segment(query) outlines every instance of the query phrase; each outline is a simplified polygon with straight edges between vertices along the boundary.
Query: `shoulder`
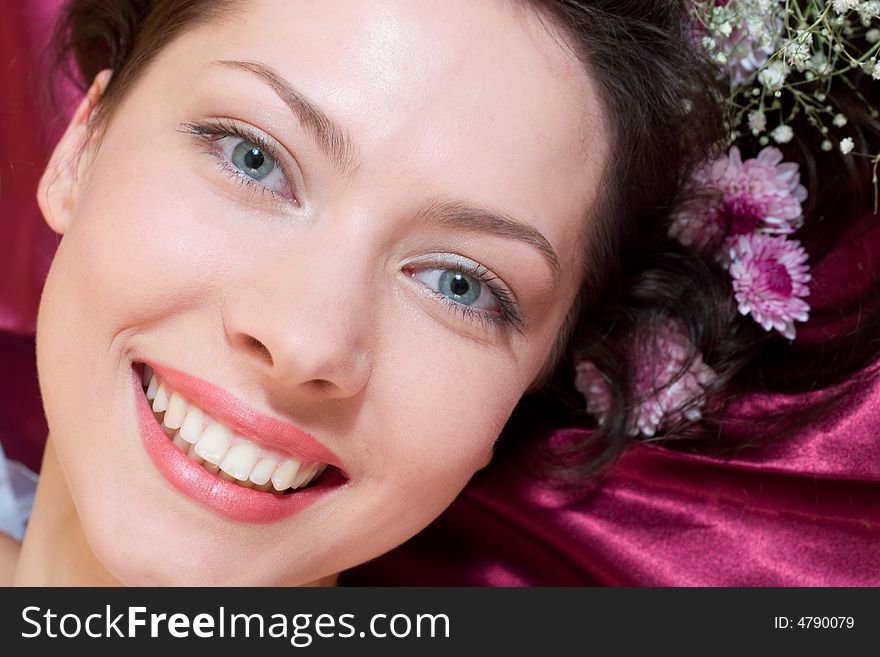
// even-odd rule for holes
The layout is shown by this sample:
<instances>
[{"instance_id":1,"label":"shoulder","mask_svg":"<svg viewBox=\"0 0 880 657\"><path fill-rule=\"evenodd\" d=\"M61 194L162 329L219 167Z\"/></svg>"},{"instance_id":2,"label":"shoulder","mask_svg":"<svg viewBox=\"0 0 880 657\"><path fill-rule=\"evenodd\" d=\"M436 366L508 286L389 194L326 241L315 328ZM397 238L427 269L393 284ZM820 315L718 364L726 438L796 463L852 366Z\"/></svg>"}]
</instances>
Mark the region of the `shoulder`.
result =
<instances>
[{"instance_id":1,"label":"shoulder","mask_svg":"<svg viewBox=\"0 0 880 657\"><path fill-rule=\"evenodd\" d=\"M11 585L16 567L21 546L19 542L4 532L0 531L0 586L6 587Z\"/></svg>"}]
</instances>

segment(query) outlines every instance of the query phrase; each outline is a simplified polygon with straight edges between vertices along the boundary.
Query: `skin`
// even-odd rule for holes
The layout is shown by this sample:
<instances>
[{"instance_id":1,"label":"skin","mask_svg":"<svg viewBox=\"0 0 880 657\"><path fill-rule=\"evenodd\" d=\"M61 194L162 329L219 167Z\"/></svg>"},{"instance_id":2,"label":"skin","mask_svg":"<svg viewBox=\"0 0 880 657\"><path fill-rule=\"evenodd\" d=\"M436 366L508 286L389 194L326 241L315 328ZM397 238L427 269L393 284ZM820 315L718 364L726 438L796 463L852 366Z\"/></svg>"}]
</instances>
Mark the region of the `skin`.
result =
<instances>
[{"instance_id":1,"label":"skin","mask_svg":"<svg viewBox=\"0 0 880 657\"><path fill-rule=\"evenodd\" d=\"M53 156L38 194L47 223L63 236L42 297L38 326L38 368L50 434L35 507L16 571L16 584L333 584L337 573L389 550L425 527L457 496L473 474L489 462L498 433L547 358L580 283L580 233L596 197L608 148L594 85L557 33L529 11L502 1L319 3L286 1L250 3L238 17L188 30L161 52L117 108L103 132L89 130L86 122L109 75L99 76ZM138 433L130 376L132 361L155 359L221 386L263 413L292 422L317 438L340 456L350 481L302 512L273 524L244 524L219 516L171 487L150 462ZM180 125L219 116L267 132L279 145L297 203L240 183L218 165L218 156ZM449 254L479 262L513 292L526 326L521 330L471 319L442 302L428 272L448 268ZM259 62L272 68L337 122L354 146L347 168L338 168L264 80L242 69L214 64L219 60ZM557 274L535 247L507 237L435 225L422 209L440 201L464 202L510 215L541 233L559 257Z\"/></svg>"}]
</instances>

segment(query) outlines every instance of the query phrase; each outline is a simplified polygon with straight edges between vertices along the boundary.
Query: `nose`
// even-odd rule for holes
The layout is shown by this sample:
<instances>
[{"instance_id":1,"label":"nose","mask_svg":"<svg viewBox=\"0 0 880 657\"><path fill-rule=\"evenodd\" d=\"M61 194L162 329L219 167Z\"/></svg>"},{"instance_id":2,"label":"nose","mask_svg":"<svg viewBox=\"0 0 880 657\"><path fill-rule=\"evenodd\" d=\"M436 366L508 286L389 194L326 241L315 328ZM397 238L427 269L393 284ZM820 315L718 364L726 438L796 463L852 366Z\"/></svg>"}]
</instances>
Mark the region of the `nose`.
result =
<instances>
[{"instance_id":1,"label":"nose","mask_svg":"<svg viewBox=\"0 0 880 657\"><path fill-rule=\"evenodd\" d=\"M332 245L312 243L310 248L303 243L296 251L274 257L266 252L242 274L242 285L236 285L226 297L223 310L223 321L227 339L237 357L279 387L306 397L303 401L354 397L366 387L372 368L370 349L373 321L368 297L369 259L357 254L344 254Z\"/></svg>"}]
</instances>

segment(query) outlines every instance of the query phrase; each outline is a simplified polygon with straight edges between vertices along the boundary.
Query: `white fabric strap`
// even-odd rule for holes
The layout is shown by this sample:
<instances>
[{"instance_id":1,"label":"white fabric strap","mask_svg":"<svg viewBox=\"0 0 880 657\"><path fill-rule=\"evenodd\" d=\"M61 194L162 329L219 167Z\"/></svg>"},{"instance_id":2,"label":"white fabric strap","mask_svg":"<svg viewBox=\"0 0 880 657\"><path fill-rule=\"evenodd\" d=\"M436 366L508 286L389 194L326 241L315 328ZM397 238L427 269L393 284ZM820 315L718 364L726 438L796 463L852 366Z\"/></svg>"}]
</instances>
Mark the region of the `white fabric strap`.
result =
<instances>
[{"instance_id":1,"label":"white fabric strap","mask_svg":"<svg viewBox=\"0 0 880 657\"><path fill-rule=\"evenodd\" d=\"M19 541L23 539L26 526L32 509L38 476L21 463L7 459L0 444L0 532L4 532Z\"/></svg>"}]
</instances>

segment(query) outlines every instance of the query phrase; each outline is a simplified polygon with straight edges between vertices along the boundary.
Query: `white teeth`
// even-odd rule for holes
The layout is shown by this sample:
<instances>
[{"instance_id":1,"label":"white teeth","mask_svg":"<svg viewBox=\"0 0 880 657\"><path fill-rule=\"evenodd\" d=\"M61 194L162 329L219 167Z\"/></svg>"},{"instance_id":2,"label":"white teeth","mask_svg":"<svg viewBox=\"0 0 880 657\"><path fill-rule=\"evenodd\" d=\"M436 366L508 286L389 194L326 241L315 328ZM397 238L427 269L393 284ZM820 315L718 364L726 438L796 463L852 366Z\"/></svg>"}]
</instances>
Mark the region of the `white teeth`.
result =
<instances>
[{"instance_id":1,"label":"white teeth","mask_svg":"<svg viewBox=\"0 0 880 657\"><path fill-rule=\"evenodd\" d=\"M311 470L311 465L307 465L303 464L291 479L289 486L293 488L299 487L302 483L308 476Z\"/></svg>"},{"instance_id":2,"label":"white teeth","mask_svg":"<svg viewBox=\"0 0 880 657\"><path fill-rule=\"evenodd\" d=\"M154 399L152 407L154 412L162 412L167 409L168 397L167 388L163 382L159 386Z\"/></svg>"},{"instance_id":3,"label":"white teeth","mask_svg":"<svg viewBox=\"0 0 880 657\"><path fill-rule=\"evenodd\" d=\"M158 378L153 374L152 374L149 382L147 391L146 396L149 401L153 401L155 399L158 389L159 385Z\"/></svg>"},{"instance_id":4,"label":"white teeth","mask_svg":"<svg viewBox=\"0 0 880 657\"><path fill-rule=\"evenodd\" d=\"M186 440L182 438L179 431L175 433L173 440L174 445L178 447L182 451L183 451L185 454L190 446Z\"/></svg>"},{"instance_id":5,"label":"white teeth","mask_svg":"<svg viewBox=\"0 0 880 657\"><path fill-rule=\"evenodd\" d=\"M195 449L195 445L191 444L187 450L187 456L195 463L200 465L204 463L204 459L196 453Z\"/></svg>"},{"instance_id":6,"label":"white teeth","mask_svg":"<svg viewBox=\"0 0 880 657\"><path fill-rule=\"evenodd\" d=\"M195 452L208 462L219 466L230 446L232 437L230 432L226 427L216 422L212 422L204 432L195 447Z\"/></svg>"},{"instance_id":7,"label":"white teeth","mask_svg":"<svg viewBox=\"0 0 880 657\"><path fill-rule=\"evenodd\" d=\"M326 468L326 464L316 464L312 471L310 475L301 485L305 485L310 483L323 473Z\"/></svg>"},{"instance_id":8,"label":"white teeth","mask_svg":"<svg viewBox=\"0 0 880 657\"><path fill-rule=\"evenodd\" d=\"M300 466L300 462L296 459L289 459L284 460L278 467L273 474L271 479L274 487L277 491L284 491L291 486L292 482L296 476Z\"/></svg>"},{"instance_id":9,"label":"white teeth","mask_svg":"<svg viewBox=\"0 0 880 657\"><path fill-rule=\"evenodd\" d=\"M192 407L187 414L180 428L180 432L183 438L192 444L197 443L202 434L203 426L203 414L199 409Z\"/></svg>"},{"instance_id":10,"label":"white teeth","mask_svg":"<svg viewBox=\"0 0 880 657\"><path fill-rule=\"evenodd\" d=\"M221 470L238 480L246 481L257 462L259 457L259 451L257 447L251 443L247 442L238 442L229 449L220 465Z\"/></svg>"},{"instance_id":11,"label":"white teeth","mask_svg":"<svg viewBox=\"0 0 880 657\"><path fill-rule=\"evenodd\" d=\"M316 473L319 466L319 463L313 463L301 469L293 479L291 483L291 487L298 488L310 481Z\"/></svg>"},{"instance_id":12,"label":"white teeth","mask_svg":"<svg viewBox=\"0 0 880 657\"><path fill-rule=\"evenodd\" d=\"M290 457L283 458L239 435L234 436L228 427L211 418L195 406L191 406L181 394L171 390L156 375L149 366L144 365L143 380L148 382L145 393L166 435L189 459L215 476L256 491L282 493L289 490L303 487L312 481L326 469L327 465L317 462L302 463L299 459Z\"/></svg>"},{"instance_id":13,"label":"white teeth","mask_svg":"<svg viewBox=\"0 0 880 657\"><path fill-rule=\"evenodd\" d=\"M187 408L187 402L182 396L173 391L169 399L166 412L163 421L164 425L172 429L180 429L183 422Z\"/></svg>"},{"instance_id":14,"label":"white teeth","mask_svg":"<svg viewBox=\"0 0 880 657\"><path fill-rule=\"evenodd\" d=\"M257 486L261 486L270 481L270 479L278 464L278 460L273 458L262 458L254 467L249 476L249 480Z\"/></svg>"}]
</instances>

